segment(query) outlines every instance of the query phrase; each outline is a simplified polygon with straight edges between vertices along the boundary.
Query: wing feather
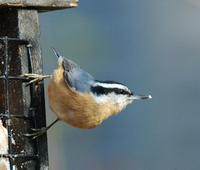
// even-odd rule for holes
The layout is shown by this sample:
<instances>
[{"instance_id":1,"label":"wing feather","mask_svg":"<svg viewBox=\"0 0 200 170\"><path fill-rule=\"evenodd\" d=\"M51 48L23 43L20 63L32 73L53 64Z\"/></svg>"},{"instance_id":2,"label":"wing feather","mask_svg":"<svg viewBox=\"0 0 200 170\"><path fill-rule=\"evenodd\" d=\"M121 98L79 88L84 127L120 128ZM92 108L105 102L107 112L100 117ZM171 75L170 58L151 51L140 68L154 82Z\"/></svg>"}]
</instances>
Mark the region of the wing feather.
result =
<instances>
[{"instance_id":1,"label":"wing feather","mask_svg":"<svg viewBox=\"0 0 200 170\"><path fill-rule=\"evenodd\" d=\"M64 72L65 82L71 86L69 87L71 87L78 91L83 92L89 92L90 90L91 85L94 81L94 77L90 74L84 70L80 68L81 67L72 61L66 58L63 58L63 66L65 71Z\"/></svg>"}]
</instances>

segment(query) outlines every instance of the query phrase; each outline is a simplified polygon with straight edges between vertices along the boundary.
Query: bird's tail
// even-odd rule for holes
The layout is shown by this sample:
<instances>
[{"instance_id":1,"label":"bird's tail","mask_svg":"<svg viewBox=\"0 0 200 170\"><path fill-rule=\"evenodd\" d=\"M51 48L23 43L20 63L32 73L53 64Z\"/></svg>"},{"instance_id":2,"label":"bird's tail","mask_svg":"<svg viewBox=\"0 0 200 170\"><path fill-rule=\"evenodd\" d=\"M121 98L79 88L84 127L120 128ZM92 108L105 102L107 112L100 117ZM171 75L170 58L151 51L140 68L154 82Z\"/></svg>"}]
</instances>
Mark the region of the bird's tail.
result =
<instances>
[{"instance_id":1,"label":"bird's tail","mask_svg":"<svg viewBox=\"0 0 200 170\"><path fill-rule=\"evenodd\" d=\"M61 66L63 65L63 57L59 54L55 48L52 48L52 50L54 54L58 59L58 65Z\"/></svg>"},{"instance_id":2,"label":"bird's tail","mask_svg":"<svg viewBox=\"0 0 200 170\"><path fill-rule=\"evenodd\" d=\"M61 56L57 51L55 48L52 48L53 53L54 53L57 58L60 58Z\"/></svg>"},{"instance_id":3,"label":"bird's tail","mask_svg":"<svg viewBox=\"0 0 200 170\"><path fill-rule=\"evenodd\" d=\"M133 99L135 100L139 100L143 99L141 100L146 99L151 99L153 97L150 95L147 96L143 95L133 95Z\"/></svg>"}]
</instances>

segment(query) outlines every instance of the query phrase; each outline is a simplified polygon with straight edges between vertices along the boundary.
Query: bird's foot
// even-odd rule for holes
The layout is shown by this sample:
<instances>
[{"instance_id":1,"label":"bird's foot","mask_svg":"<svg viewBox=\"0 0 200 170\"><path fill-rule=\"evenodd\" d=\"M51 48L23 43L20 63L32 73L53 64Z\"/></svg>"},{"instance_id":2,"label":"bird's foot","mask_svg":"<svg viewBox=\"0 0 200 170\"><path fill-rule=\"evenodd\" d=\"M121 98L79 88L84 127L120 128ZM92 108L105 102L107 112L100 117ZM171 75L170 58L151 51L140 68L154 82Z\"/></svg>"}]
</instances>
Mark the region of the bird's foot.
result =
<instances>
[{"instance_id":1,"label":"bird's foot","mask_svg":"<svg viewBox=\"0 0 200 170\"><path fill-rule=\"evenodd\" d=\"M39 137L40 136L41 136L47 132L48 128L49 127L44 127L40 129L31 128L32 133L31 131L31 133L24 134L24 136L29 138L33 140Z\"/></svg>"},{"instance_id":2,"label":"bird's foot","mask_svg":"<svg viewBox=\"0 0 200 170\"><path fill-rule=\"evenodd\" d=\"M46 127L43 127L39 129L33 128L31 128L32 133L29 133L23 135L26 137L28 137L33 140L42 135L46 133L48 130L49 129L57 122L59 121L58 117L56 120L51 123L51 124Z\"/></svg>"},{"instance_id":3,"label":"bird's foot","mask_svg":"<svg viewBox=\"0 0 200 170\"><path fill-rule=\"evenodd\" d=\"M26 84L27 86L33 83L39 82L45 79L45 78L49 78L52 76L50 75L43 75L31 73L27 73L20 76L23 77L27 79L27 80L31 80Z\"/></svg>"}]
</instances>

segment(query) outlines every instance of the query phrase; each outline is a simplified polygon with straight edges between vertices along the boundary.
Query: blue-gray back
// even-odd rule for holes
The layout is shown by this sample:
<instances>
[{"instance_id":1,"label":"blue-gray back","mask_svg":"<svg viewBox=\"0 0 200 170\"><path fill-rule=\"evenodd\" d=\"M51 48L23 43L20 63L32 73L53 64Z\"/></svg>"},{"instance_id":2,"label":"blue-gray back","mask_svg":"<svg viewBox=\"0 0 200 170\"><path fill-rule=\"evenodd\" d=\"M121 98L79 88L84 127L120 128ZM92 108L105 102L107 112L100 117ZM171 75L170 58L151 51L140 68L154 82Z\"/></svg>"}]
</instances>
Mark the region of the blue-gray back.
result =
<instances>
[{"instance_id":1,"label":"blue-gray back","mask_svg":"<svg viewBox=\"0 0 200 170\"><path fill-rule=\"evenodd\" d=\"M94 79L92 75L91 75L87 72L80 68L81 67L72 61L68 59L63 57L63 66L65 71L64 74L65 78L65 82L67 83L73 88L78 91L83 92L89 92L90 90L91 85L94 81Z\"/></svg>"}]
</instances>

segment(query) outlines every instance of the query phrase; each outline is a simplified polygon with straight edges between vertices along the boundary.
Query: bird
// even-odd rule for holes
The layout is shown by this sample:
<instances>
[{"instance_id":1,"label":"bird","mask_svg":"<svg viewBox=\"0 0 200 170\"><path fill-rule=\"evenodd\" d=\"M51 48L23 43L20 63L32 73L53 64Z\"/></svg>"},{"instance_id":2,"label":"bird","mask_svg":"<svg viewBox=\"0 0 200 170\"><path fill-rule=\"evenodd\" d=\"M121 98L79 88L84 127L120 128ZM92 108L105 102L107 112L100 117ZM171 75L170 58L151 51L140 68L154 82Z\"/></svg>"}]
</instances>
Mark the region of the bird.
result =
<instances>
[{"instance_id":1,"label":"bird","mask_svg":"<svg viewBox=\"0 0 200 170\"><path fill-rule=\"evenodd\" d=\"M55 48L52 48L53 51L58 60L58 67L54 70L52 75L46 76L34 74L26 74L26 77L32 78L31 83L36 81L40 81L45 78L50 77L47 93L48 93L49 105L52 111L57 115L57 119L48 126L40 129L32 129L33 133L25 134L25 136L36 138L44 133L57 122L60 120L74 127L84 129L89 129L94 128L99 125L105 120L110 117L117 114L127 107L127 105L132 103L134 100L147 99L152 99L151 95L137 95L132 92L128 87L121 83L114 81L101 81L97 80L89 73L83 69L77 64L73 61L67 58L60 55Z\"/></svg>"}]
</instances>

